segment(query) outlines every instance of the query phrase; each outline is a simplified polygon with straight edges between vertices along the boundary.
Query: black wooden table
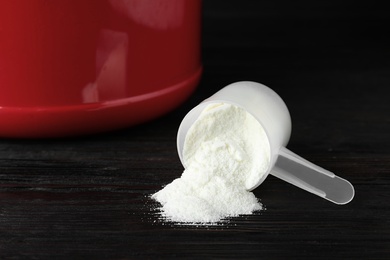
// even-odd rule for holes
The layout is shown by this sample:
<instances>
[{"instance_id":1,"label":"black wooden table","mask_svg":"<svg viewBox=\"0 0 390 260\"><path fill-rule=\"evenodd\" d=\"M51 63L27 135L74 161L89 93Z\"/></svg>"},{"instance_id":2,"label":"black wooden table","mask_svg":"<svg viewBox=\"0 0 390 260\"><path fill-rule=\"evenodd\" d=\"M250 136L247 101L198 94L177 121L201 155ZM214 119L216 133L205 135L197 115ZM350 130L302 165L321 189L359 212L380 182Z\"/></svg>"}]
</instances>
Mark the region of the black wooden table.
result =
<instances>
[{"instance_id":1,"label":"black wooden table","mask_svg":"<svg viewBox=\"0 0 390 260\"><path fill-rule=\"evenodd\" d=\"M204 1L203 48L204 74L198 89L186 103L171 113L155 121L131 128L103 134L84 137L48 140L18 140L0 139L0 259L123 259L184 257L189 258L328 259L390 259L390 52L387 25L389 21L386 10L372 2L353 5L347 2L305 2L295 3L272 1ZM180 121L189 109L225 85L240 80L258 81L274 89L286 102L292 115L293 131L288 148L315 163L351 181L356 189L356 196L352 202L343 206L338 206L270 176L254 193L268 209L257 214L231 219L228 224L208 227L180 226L159 221L155 203L148 196L181 175L183 169L177 156L175 138Z\"/></svg>"}]
</instances>

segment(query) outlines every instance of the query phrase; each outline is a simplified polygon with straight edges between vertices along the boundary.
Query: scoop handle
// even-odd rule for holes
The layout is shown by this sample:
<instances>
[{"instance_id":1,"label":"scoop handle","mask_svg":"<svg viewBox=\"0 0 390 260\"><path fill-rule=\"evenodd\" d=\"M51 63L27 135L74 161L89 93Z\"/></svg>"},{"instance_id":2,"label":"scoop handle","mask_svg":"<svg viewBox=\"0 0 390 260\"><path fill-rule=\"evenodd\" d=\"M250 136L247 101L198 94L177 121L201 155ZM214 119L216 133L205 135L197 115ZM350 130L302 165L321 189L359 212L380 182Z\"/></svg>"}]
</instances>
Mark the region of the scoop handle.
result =
<instances>
[{"instance_id":1,"label":"scoop handle","mask_svg":"<svg viewBox=\"0 0 390 260\"><path fill-rule=\"evenodd\" d=\"M322 168L308 161L292 152L283 146L279 151L279 155L276 161L275 165L270 173L271 174L287 182L339 205L347 204L349 202L353 199L355 193L354 188L350 182L337 176L333 173Z\"/></svg>"}]
</instances>

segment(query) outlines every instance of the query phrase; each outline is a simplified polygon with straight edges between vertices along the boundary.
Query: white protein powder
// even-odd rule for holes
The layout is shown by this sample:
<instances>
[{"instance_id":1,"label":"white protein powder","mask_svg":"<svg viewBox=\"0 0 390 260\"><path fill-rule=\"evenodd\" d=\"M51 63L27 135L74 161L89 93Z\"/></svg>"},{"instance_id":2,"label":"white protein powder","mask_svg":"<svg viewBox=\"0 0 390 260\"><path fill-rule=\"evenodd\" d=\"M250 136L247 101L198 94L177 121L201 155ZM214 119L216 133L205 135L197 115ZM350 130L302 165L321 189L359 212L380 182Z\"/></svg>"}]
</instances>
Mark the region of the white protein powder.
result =
<instances>
[{"instance_id":1,"label":"white protein powder","mask_svg":"<svg viewBox=\"0 0 390 260\"><path fill-rule=\"evenodd\" d=\"M151 197L162 204L161 211L162 216L168 221L202 224L216 223L229 217L233 217L245 214L249 214L262 209L262 205L252 192L247 191L248 187L253 187L262 175L266 172L270 159L270 150L268 140L263 128L253 116L241 108L230 104L218 103L207 106L188 131L185 141L183 153L183 158L186 168L181 177L175 180L153 195Z\"/></svg>"}]
</instances>

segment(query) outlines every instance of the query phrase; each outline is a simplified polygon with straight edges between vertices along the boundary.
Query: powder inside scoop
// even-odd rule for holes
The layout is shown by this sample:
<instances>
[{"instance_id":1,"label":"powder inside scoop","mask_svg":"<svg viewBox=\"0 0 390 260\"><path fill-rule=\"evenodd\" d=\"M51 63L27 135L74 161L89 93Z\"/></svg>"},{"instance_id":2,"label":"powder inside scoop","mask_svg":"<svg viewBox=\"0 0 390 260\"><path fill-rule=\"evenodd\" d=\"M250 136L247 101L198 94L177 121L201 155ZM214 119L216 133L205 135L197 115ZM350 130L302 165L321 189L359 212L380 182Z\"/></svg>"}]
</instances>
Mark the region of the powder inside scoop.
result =
<instances>
[{"instance_id":1,"label":"powder inside scoop","mask_svg":"<svg viewBox=\"0 0 390 260\"><path fill-rule=\"evenodd\" d=\"M253 187L262 175L266 172L270 159L270 150L268 140L263 128L253 116L240 107L224 103L218 103L207 106L188 131L184 144L183 157L186 167L181 177L175 180L153 195L152 198L161 203L161 215L169 221L203 224L215 223L227 218L251 213L262 209L262 205L252 192L247 191L247 187Z\"/></svg>"}]
</instances>

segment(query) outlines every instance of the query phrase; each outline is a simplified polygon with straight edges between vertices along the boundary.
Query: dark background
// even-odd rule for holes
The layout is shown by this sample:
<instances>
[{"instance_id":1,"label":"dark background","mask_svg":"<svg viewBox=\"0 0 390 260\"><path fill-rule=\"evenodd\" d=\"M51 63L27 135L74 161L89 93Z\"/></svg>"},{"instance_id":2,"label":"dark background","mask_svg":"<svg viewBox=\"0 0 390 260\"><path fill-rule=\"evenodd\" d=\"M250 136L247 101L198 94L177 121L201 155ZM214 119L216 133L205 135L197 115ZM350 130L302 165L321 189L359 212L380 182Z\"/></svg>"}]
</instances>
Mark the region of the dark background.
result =
<instances>
[{"instance_id":1,"label":"dark background","mask_svg":"<svg viewBox=\"0 0 390 260\"><path fill-rule=\"evenodd\" d=\"M109 133L78 138L47 140L0 140L0 258L73 259L82 258L103 259L172 258L177 257L198 258L327 259L390 259L390 104L389 100L390 90L389 10L375 1L234 1L210 0L203 2L203 52L204 74L198 89L188 101L171 113L155 121L131 128ZM179 123L188 110L227 84L241 80L258 81L274 89L287 103L292 117L293 131L288 148L315 163L351 181L356 189L356 196L352 202L343 206L338 206L270 176L254 193L268 208L258 214L231 219L228 225L207 227L181 226L159 221L155 203L147 197L179 176L183 169L177 156L175 138Z\"/></svg>"}]
</instances>

